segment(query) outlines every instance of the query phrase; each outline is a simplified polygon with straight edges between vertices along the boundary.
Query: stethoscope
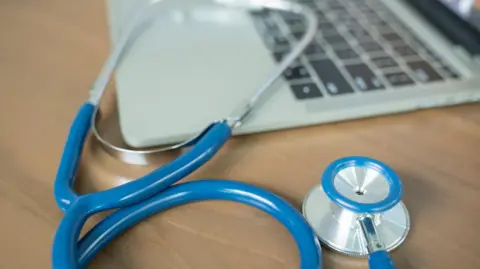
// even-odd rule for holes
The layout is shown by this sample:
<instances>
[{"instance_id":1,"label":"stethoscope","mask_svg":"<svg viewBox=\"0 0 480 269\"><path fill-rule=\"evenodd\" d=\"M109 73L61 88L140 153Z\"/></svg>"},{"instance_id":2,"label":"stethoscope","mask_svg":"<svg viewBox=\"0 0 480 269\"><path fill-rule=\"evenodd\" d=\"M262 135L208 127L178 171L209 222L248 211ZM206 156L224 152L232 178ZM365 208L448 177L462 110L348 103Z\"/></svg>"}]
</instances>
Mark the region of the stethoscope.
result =
<instances>
[{"instance_id":1,"label":"stethoscope","mask_svg":"<svg viewBox=\"0 0 480 269\"><path fill-rule=\"evenodd\" d=\"M231 136L233 130L241 125L259 102L268 95L272 85L315 37L317 21L314 11L295 2L273 1L230 1L222 0L223 4L250 9L272 9L293 12L301 15L307 20L307 31L301 40L273 71L266 81L252 96L249 100L234 110L230 116L212 123L202 132L188 141L160 149L139 151L120 148L111 144L100 136L95 125L99 108L99 103L112 74L118 65L127 48L145 20L145 9L138 13L134 22L125 28L125 32L118 41L92 88L90 98L79 110L71 126L60 162L54 185L54 191L56 202L65 215L60 223L54 238L52 253L52 267L56 269L84 268L112 239L145 218L172 207L192 202L207 200L227 200L246 204L267 212L285 226L295 240L300 254L300 269L322 269L322 252L320 242L346 254L361 256L369 254L371 268L393 268L393 263L387 253L403 241L408 231L408 214L400 199L402 194L400 181L392 170L378 161L361 157L353 157L337 160L326 170L322 179L322 185L317 187L306 197L302 214L281 197L255 186L240 182L227 180L200 180L172 185L208 162ZM86 138L91 131L108 152L126 162L139 164L146 163L153 154L179 148L189 147L188 151L173 161L136 180L108 190L82 195L77 194L73 189L76 172ZM87 219L94 214L112 209L117 209L80 238L80 233ZM390 233L391 221L405 224L402 232ZM365 180L361 181L356 170L364 169ZM353 174L357 181L350 179ZM379 238L385 236L384 241Z\"/></svg>"},{"instance_id":2,"label":"stethoscope","mask_svg":"<svg viewBox=\"0 0 480 269\"><path fill-rule=\"evenodd\" d=\"M315 186L304 199L302 211L306 219L310 224L323 244L341 253L356 257L363 257L368 256L370 269L395 269L394 264L388 253L399 246L405 240L410 228L409 213L401 200L402 196L402 184L396 173L387 165L377 160L365 157L352 156L338 159L331 163L325 170L321 179L321 185Z\"/></svg>"}]
</instances>

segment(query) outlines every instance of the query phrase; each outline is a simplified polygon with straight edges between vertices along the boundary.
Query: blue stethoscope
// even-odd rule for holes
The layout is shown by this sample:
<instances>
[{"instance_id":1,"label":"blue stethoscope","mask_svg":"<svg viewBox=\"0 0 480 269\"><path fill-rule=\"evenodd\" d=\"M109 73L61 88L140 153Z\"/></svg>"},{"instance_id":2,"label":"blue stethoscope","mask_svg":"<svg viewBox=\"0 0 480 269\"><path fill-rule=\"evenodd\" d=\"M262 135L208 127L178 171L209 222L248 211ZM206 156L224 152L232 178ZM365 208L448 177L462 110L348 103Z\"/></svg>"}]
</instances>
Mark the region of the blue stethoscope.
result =
<instances>
[{"instance_id":1,"label":"blue stethoscope","mask_svg":"<svg viewBox=\"0 0 480 269\"><path fill-rule=\"evenodd\" d=\"M187 203L208 200L228 200L253 206L271 215L284 225L296 241L300 255L300 269L322 269L322 254L320 242L343 253L355 256L369 255L370 268L395 268L387 252L400 244L404 239L408 230L408 215L401 201L402 190L400 181L393 171L385 165L375 160L363 157L350 157L337 160L326 169L320 185L313 189L305 199L302 214L282 198L258 187L236 181L222 180L201 180L173 185L209 161L231 136L234 129L241 125L270 86L298 56L314 37L317 23L315 15L311 10L299 4L281 1L247 2L246 7L276 9L298 13L306 18L309 26L304 37L275 70L265 84L244 104L227 118L214 122L197 136L186 142L169 148L189 147L188 151L170 163L136 180L108 190L84 195L77 194L72 188L86 137L91 132L112 152L117 152L122 160L133 163L140 163L143 157L153 152L135 152L116 148L100 137L95 127L95 120L99 107L99 103L112 72L116 68L130 38L140 25L136 20L118 42L91 91L91 98L80 109L71 126L54 184L54 191L56 202L65 215L60 223L54 238L52 253L52 268L57 269L69 269L84 268L113 238L142 220L163 210ZM104 219L80 239L80 233L87 219L94 214L113 209L117 210ZM392 233L391 222L405 224L404 233ZM389 235L382 241L382 235ZM140 12L139 19L144 13Z\"/></svg>"}]
</instances>

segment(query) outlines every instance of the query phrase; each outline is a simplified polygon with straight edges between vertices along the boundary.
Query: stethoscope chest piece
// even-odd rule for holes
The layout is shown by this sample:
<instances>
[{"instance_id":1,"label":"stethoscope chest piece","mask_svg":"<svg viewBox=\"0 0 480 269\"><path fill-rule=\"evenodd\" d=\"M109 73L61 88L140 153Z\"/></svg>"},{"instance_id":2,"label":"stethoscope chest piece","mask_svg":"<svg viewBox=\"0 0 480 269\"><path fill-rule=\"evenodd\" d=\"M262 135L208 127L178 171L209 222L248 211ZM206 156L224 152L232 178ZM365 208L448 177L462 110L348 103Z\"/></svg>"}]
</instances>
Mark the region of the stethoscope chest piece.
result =
<instances>
[{"instance_id":1,"label":"stethoscope chest piece","mask_svg":"<svg viewBox=\"0 0 480 269\"><path fill-rule=\"evenodd\" d=\"M393 170L381 162L365 157L347 157L335 161L328 166L323 175L321 184L313 188L305 198L303 204L303 214L316 233L321 242L328 247L345 254L358 257L364 257L378 250L390 251L396 248L405 240L410 226L409 215L405 205L401 202L402 190L401 182Z\"/></svg>"}]
</instances>

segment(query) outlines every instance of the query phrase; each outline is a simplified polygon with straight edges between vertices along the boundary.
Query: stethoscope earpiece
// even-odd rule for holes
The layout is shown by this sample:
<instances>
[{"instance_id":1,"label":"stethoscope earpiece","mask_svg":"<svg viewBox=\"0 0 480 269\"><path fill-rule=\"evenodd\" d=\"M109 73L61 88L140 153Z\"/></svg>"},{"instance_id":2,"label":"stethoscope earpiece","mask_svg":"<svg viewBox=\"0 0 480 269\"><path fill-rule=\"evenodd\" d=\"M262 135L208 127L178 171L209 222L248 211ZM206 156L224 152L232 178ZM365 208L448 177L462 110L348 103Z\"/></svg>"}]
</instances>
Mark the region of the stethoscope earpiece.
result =
<instances>
[{"instance_id":1,"label":"stethoscope earpiece","mask_svg":"<svg viewBox=\"0 0 480 269\"><path fill-rule=\"evenodd\" d=\"M353 156L339 159L331 163L325 170L321 179L321 184L313 188L305 198L303 204L303 215L312 227L320 240L325 245L344 254L357 257L384 258L379 252L387 252L396 248L405 240L410 228L409 214L405 206L401 201L402 195L402 184L396 173L384 163L370 158Z\"/></svg>"}]
</instances>

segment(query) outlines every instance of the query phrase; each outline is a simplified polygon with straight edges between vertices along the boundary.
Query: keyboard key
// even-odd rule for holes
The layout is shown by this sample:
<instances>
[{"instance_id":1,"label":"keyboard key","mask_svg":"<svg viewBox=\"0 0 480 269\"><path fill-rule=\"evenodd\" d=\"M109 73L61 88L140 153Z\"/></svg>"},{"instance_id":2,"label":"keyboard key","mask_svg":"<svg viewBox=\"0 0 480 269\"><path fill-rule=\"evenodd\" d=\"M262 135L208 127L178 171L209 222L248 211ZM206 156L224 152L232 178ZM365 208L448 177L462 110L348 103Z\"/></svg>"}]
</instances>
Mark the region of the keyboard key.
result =
<instances>
[{"instance_id":1,"label":"keyboard key","mask_svg":"<svg viewBox=\"0 0 480 269\"><path fill-rule=\"evenodd\" d=\"M401 39L402 40L393 41L395 42L387 43L387 45L389 45L391 47L410 47L409 44L407 44L405 40Z\"/></svg>"},{"instance_id":2,"label":"keyboard key","mask_svg":"<svg viewBox=\"0 0 480 269\"><path fill-rule=\"evenodd\" d=\"M262 21L263 25L264 25L266 30L268 31L272 31L279 28L278 27L278 26L276 22L272 19L268 18L264 18Z\"/></svg>"},{"instance_id":3,"label":"keyboard key","mask_svg":"<svg viewBox=\"0 0 480 269\"><path fill-rule=\"evenodd\" d=\"M274 55L273 56L276 61L279 62L285 57L288 52L276 52L272 54Z\"/></svg>"},{"instance_id":4,"label":"keyboard key","mask_svg":"<svg viewBox=\"0 0 480 269\"><path fill-rule=\"evenodd\" d=\"M284 20L286 24L291 25L303 25L304 23L304 21L301 16L290 16L288 17L284 17Z\"/></svg>"},{"instance_id":5,"label":"keyboard key","mask_svg":"<svg viewBox=\"0 0 480 269\"><path fill-rule=\"evenodd\" d=\"M376 90L385 88L380 80L375 75L367 65L363 64L357 64L353 65L348 65L345 67L351 76L358 89L364 91Z\"/></svg>"},{"instance_id":6,"label":"keyboard key","mask_svg":"<svg viewBox=\"0 0 480 269\"><path fill-rule=\"evenodd\" d=\"M354 28L349 30L349 33L354 37L359 40L364 39L372 39L371 35L365 29L361 27L357 27L359 28Z\"/></svg>"},{"instance_id":7,"label":"keyboard key","mask_svg":"<svg viewBox=\"0 0 480 269\"><path fill-rule=\"evenodd\" d=\"M327 42L333 46L337 44L348 44L347 42L342 36L338 35L330 35L328 36L324 36L324 38Z\"/></svg>"},{"instance_id":8,"label":"keyboard key","mask_svg":"<svg viewBox=\"0 0 480 269\"><path fill-rule=\"evenodd\" d=\"M293 66L295 67L290 67L284 72L284 76L288 81L306 78L309 78L310 76L307 70L304 66Z\"/></svg>"},{"instance_id":9,"label":"keyboard key","mask_svg":"<svg viewBox=\"0 0 480 269\"><path fill-rule=\"evenodd\" d=\"M295 32L292 32L293 37L297 40L301 40L305 34L305 32L303 31L299 31Z\"/></svg>"},{"instance_id":10,"label":"keyboard key","mask_svg":"<svg viewBox=\"0 0 480 269\"><path fill-rule=\"evenodd\" d=\"M402 27L406 27L404 26L403 26L403 22L394 14L390 12L383 12L386 16L385 15L385 19L392 23L398 24L397 25L397 26Z\"/></svg>"},{"instance_id":11,"label":"keyboard key","mask_svg":"<svg viewBox=\"0 0 480 269\"><path fill-rule=\"evenodd\" d=\"M376 25L376 30L381 34L389 34L391 33L395 31L389 26L391 25L385 24L376 24L375 27Z\"/></svg>"},{"instance_id":12,"label":"keyboard key","mask_svg":"<svg viewBox=\"0 0 480 269\"><path fill-rule=\"evenodd\" d=\"M381 17L376 14L368 14L366 17L367 20L372 24L376 24L384 20Z\"/></svg>"},{"instance_id":13,"label":"keyboard key","mask_svg":"<svg viewBox=\"0 0 480 269\"><path fill-rule=\"evenodd\" d=\"M399 55L403 57L414 56L418 56L418 55L414 49L407 45L404 45L400 46L394 47L394 51Z\"/></svg>"},{"instance_id":14,"label":"keyboard key","mask_svg":"<svg viewBox=\"0 0 480 269\"><path fill-rule=\"evenodd\" d=\"M296 17L300 17L302 16L298 14L293 12L287 11L275 11L275 13L278 13L282 18L286 19L294 17L294 18ZM261 9L261 11L265 11L263 10L269 11L269 9ZM272 10L271 12L273 12Z\"/></svg>"},{"instance_id":15,"label":"keyboard key","mask_svg":"<svg viewBox=\"0 0 480 269\"><path fill-rule=\"evenodd\" d=\"M367 42L360 42L360 47L366 52L382 52L383 50L383 49L379 44L375 42L370 42L371 41Z\"/></svg>"},{"instance_id":16,"label":"keyboard key","mask_svg":"<svg viewBox=\"0 0 480 269\"><path fill-rule=\"evenodd\" d=\"M354 18L348 18L343 21L343 23L348 29L352 29L356 27L360 27L361 29L361 26L358 21Z\"/></svg>"},{"instance_id":17,"label":"keyboard key","mask_svg":"<svg viewBox=\"0 0 480 269\"><path fill-rule=\"evenodd\" d=\"M325 51L322 46L315 42L307 46L304 52L305 54L310 56L311 55L321 55L325 54Z\"/></svg>"},{"instance_id":18,"label":"keyboard key","mask_svg":"<svg viewBox=\"0 0 480 269\"><path fill-rule=\"evenodd\" d=\"M334 20L339 22L342 21L342 18L347 19L347 18L351 18L353 16L344 8L340 8L338 9L330 11L332 12L330 13L334 15Z\"/></svg>"},{"instance_id":19,"label":"keyboard key","mask_svg":"<svg viewBox=\"0 0 480 269\"><path fill-rule=\"evenodd\" d=\"M326 3L329 9L334 10L345 9L345 7L340 2L336 1L331 1Z\"/></svg>"},{"instance_id":20,"label":"keyboard key","mask_svg":"<svg viewBox=\"0 0 480 269\"><path fill-rule=\"evenodd\" d=\"M384 74L385 77L391 85L397 87L401 86L412 85L416 83L404 72L394 72L396 73L392 73Z\"/></svg>"},{"instance_id":21,"label":"keyboard key","mask_svg":"<svg viewBox=\"0 0 480 269\"><path fill-rule=\"evenodd\" d=\"M395 41L402 40L402 39L398 34L394 33L385 33L381 35L383 39L387 40L385 41L391 41L389 42Z\"/></svg>"},{"instance_id":22,"label":"keyboard key","mask_svg":"<svg viewBox=\"0 0 480 269\"><path fill-rule=\"evenodd\" d=\"M317 10L315 12L319 23L326 22L328 22L329 21L327 17L323 11Z\"/></svg>"},{"instance_id":23,"label":"keyboard key","mask_svg":"<svg viewBox=\"0 0 480 269\"><path fill-rule=\"evenodd\" d=\"M338 58L344 60L359 58L358 54L352 49L350 48L346 48L344 49L338 49L334 51Z\"/></svg>"},{"instance_id":24,"label":"keyboard key","mask_svg":"<svg viewBox=\"0 0 480 269\"><path fill-rule=\"evenodd\" d=\"M296 98L300 100L307 99L318 98L323 96L316 84L312 83L307 83L305 84L291 85L291 88Z\"/></svg>"},{"instance_id":25,"label":"keyboard key","mask_svg":"<svg viewBox=\"0 0 480 269\"><path fill-rule=\"evenodd\" d=\"M270 17L270 12L267 10L258 10L256 11L251 11L249 12L250 16L255 23L261 25L259 24L263 24L266 19L267 21Z\"/></svg>"},{"instance_id":26,"label":"keyboard key","mask_svg":"<svg viewBox=\"0 0 480 269\"><path fill-rule=\"evenodd\" d=\"M287 25L289 28L291 32L305 32L306 30L306 28L302 25Z\"/></svg>"},{"instance_id":27,"label":"keyboard key","mask_svg":"<svg viewBox=\"0 0 480 269\"><path fill-rule=\"evenodd\" d=\"M415 77L420 81L425 83L428 82L438 81L443 80L441 76L434 69L430 64L424 61L416 61L414 62L408 62L407 65L411 68L414 73Z\"/></svg>"},{"instance_id":28,"label":"keyboard key","mask_svg":"<svg viewBox=\"0 0 480 269\"><path fill-rule=\"evenodd\" d=\"M288 41L286 37L271 36L266 39L266 44L269 49L273 51L283 51L288 50L290 46Z\"/></svg>"},{"instance_id":29,"label":"keyboard key","mask_svg":"<svg viewBox=\"0 0 480 269\"><path fill-rule=\"evenodd\" d=\"M392 58L388 56L383 56L385 57L376 57L371 59L371 60L378 68L382 69L387 68L398 67L398 65L393 58Z\"/></svg>"},{"instance_id":30,"label":"keyboard key","mask_svg":"<svg viewBox=\"0 0 480 269\"><path fill-rule=\"evenodd\" d=\"M318 9L316 10L315 11L315 12L318 18L319 17L325 17L325 13L322 11Z\"/></svg>"},{"instance_id":31,"label":"keyboard key","mask_svg":"<svg viewBox=\"0 0 480 269\"><path fill-rule=\"evenodd\" d=\"M374 25L374 26L379 28L384 27L388 27L388 25L389 27L388 22L384 21L386 20L380 19L382 20L378 20Z\"/></svg>"},{"instance_id":32,"label":"keyboard key","mask_svg":"<svg viewBox=\"0 0 480 269\"><path fill-rule=\"evenodd\" d=\"M303 16L293 12L283 11L277 11L275 12L280 14L280 15L287 24L304 24L304 21Z\"/></svg>"},{"instance_id":33,"label":"keyboard key","mask_svg":"<svg viewBox=\"0 0 480 269\"><path fill-rule=\"evenodd\" d=\"M320 32L322 36L338 36L340 35L338 31L337 32L336 28L327 28L329 29L318 30L319 34Z\"/></svg>"},{"instance_id":34,"label":"keyboard key","mask_svg":"<svg viewBox=\"0 0 480 269\"><path fill-rule=\"evenodd\" d=\"M327 91L332 95L336 95L350 93L354 92L353 88L352 88L343 76L332 60L328 59L323 60L313 61L312 60L311 64L317 74L317 75L324 85Z\"/></svg>"},{"instance_id":35,"label":"keyboard key","mask_svg":"<svg viewBox=\"0 0 480 269\"><path fill-rule=\"evenodd\" d=\"M320 22L318 25L318 31L327 31L332 29L334 30L336 29L334 25L332 23L328 22Z\"/></svg>"},{"instance_id":36,"label":"keyboard key","mask_svg":"<svg viewBox=\"0 0 480 269\"><path fill-rule=\"evenodd\" d=\"M336 14L336 21L341 22L348 20L353 18L353 16L345 10L344 12L340 12Z\"/></svg>"},{"instance_id":37,"label":"keyboard key","mask_svg":"<svg viewBox=\"0 0 480 269\"><path fill-rule=\"evenodd\" d=\"M279 27L276 23L276 22L266 18L253 17L255 18L253 20L255 27L260 34L265 37L274 36L282 36L282 33Z\"/></svg>"},{"instance_id":38,"label":"keyboard key","mask_svg":"<svg viewBox=\"0 0 480 269\"><path fill-rule=\"evenodd\" d=\"M305 32L306 30L306 29L305 25L299 24L295 24L291 25L287 25L287 26L290 30L292 32Z\"/></svg>"}]
</instances>

